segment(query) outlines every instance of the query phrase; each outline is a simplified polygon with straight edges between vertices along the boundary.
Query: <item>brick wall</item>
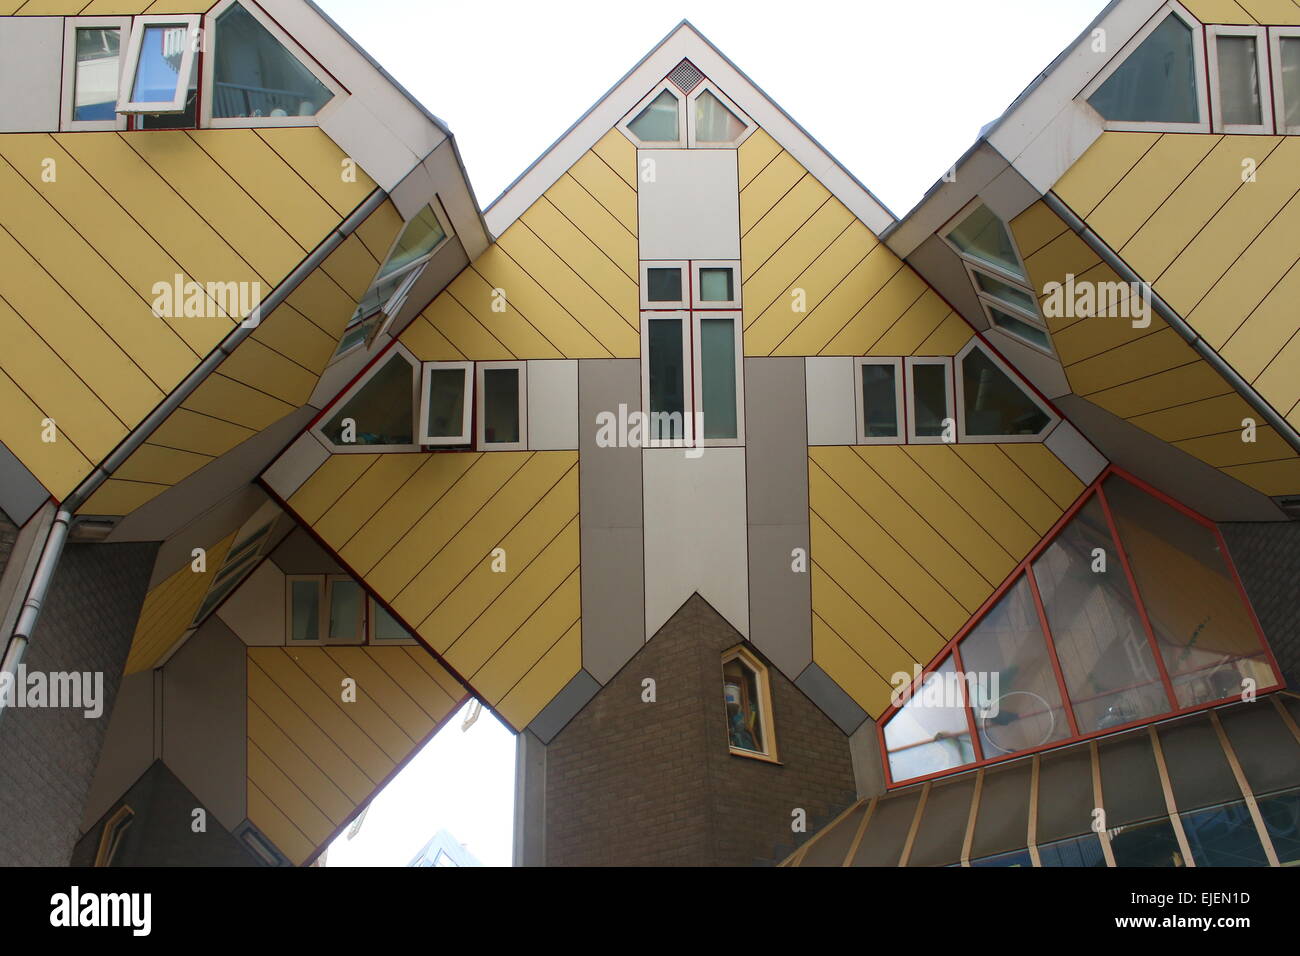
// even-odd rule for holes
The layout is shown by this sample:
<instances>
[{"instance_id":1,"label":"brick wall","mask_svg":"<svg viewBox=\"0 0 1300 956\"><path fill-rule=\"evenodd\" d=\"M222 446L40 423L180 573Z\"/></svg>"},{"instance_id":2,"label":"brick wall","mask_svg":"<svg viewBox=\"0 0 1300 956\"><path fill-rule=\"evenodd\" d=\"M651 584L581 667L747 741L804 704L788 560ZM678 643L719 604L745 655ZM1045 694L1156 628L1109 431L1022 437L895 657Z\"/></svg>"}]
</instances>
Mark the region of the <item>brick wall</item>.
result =
<instances>
[{"instance_id":1,"label":"brick wall","mask_svg":"<svg viewBox=\"0 0 1300 956\"><path fill-rule=\"evenodd\" d=\"M103 673L103 715L88 720L81 710L7 707L0 725L0 865L67 865L79 834L84 802L94 774L139 610L147 588L157 544L68 544L61 559L24 661L28 671L95 671Z\"/></svg>"},{"instance_id":2,"label":"brick wall","mask_svg":"<svg viewBox=\"0 0 1300 956\"><path fill-rule=\"evenodd\" d=\"M811 832L854 799L854 782L847 737L778 671L770 668L776 740L781 766L729 754L722 701L721 652L741 641L741 636L698 595L691 598L638 654L550 743L546 752L546 861L548 865L752 865L782 857L795 842L790 827L792 809L806 810ZM656 681L656 703L642 702L642 680L649 677Z\"/></svg>"},{"instance_id":3,"label":"brick wall","mask_svg":"<svg viewBox=\"0 0 1300 956\"><path fill-rule=\"evenodd\" d=\"M1220 525L1225 541L1288 686L1293 690L1300 688L1300 522L1263 522L1259 523L1227 523Z\"/></svg>"}]
</instances>

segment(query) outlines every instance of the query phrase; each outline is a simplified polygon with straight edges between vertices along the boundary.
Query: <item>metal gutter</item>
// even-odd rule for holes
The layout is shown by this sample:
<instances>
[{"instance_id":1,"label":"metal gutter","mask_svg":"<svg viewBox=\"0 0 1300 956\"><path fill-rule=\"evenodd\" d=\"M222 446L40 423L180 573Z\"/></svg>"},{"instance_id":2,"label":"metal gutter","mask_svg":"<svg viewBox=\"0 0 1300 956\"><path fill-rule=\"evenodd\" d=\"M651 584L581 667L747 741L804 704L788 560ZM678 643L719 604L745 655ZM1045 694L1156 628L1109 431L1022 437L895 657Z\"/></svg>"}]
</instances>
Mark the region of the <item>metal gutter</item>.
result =
<instances>
[{"instance_id":1,"label":"metal gutter","mask_svg":"<svg viewBox=\"0 0 1300 956\"><path fill-rule=\"evenodd\" d=\"M1245 399L1260 416L1281 435L1296 452L1300 455L1300 433L1284 418L1234 369L1166 301L1121 258L1072 210L1050 189L1043 197L1044 203L1057 215L1108 265L1129 283L1138 283L1147 290L1156 313L1170 326Z\"/></svg>"},{"instance_id":2,"label":"metal gutter","mask_svg":"<svg viewBox=\"0 0 1300 956\"><path fill-rule=\"evenodd\" d=\"M186 377L61 503L47 536L15 628L7 643L0 673L15 674L33 633L77 510L108 479L241 343L252 335L265 316L269 316L334 251L374 212L388 199L388 194L378 187L338 226L238 325ZM3 716L6 695L0 693L0 716Z\"/></svg>"}]
</instances>

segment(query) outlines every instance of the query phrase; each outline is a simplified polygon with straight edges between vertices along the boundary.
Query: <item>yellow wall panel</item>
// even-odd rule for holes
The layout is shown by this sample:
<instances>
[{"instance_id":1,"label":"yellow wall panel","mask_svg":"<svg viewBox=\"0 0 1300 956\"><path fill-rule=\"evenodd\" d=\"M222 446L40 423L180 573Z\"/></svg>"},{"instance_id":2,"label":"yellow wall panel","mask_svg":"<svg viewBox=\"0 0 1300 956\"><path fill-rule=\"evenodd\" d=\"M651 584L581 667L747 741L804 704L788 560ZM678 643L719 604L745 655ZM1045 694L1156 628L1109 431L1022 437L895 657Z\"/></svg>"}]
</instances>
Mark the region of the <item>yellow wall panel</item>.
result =
<instances>
[{"instance_id":1,"label":"yellow wall panel","mask_svg":"<svg viewBox=\"0 0 1300 956\"><path fill-rule=\"evenodd\" d=\"M166 486L174 485L213 460L210 456L145 443L134 453L113 474L114 479L149 482Z\"/></svg>"},{"instance_id":2,"label":"yellow wall panel","mask_svg":"<svg viewBox=\"0 0 1300 956\"><path fill-rule=\"evenodd\" d=\"M1234 0L1188 0L1185 5L1191 13L1204 23L1211 24L1219 23L1234 24L1252 24L1256 22L1244 5Z\"/></svg>"},{"instance_id":3,"label":"yellow wall panel","mask_svg":"<svg viewBox=\"0 0 1300 956\"><path fill-rule=\"evenodd\" d=\"M214 457L224 453L255 434L251 429L182 407L173 412L150 437L150 443L208 454Z\"/></svg>"},{"instance_id":4,"label":"yellow wall panel","mask_svg":"<svg viewBox=\"0 0 1300 956\"><path fill-rule=\"evenodd\" d=\"M996 446L1024 472L1034 484L1050 497L1060 509L1067 509L1084 490L1084 485L1067 466L1062 463L1043 443L1007 443ZM1060 517L1058 512L1053 521Z\"/></svg>"},{"instance_id":5,"label":"yellow wall panel","mask_svg":"<svg viewBox=\"0 0 1300 956\"><path fill-rule=\"evenodd\" d=\"M976 333L960 314L948 310L947 304L933 290L928 290L903 316L892 331L901 334L909 328L924 329L932 323L935 315L944 315L939 325L909 354L920 355L956 355ZM886 354L879 351L879 342L876 354Z\"/></svg>"},{"instance_id":6,"label":"yellow wall panel","mask_svg":"<svg viewBox=\"0 0 1300 956\"><path fill-rule=\"evenodd\" d=\"M164 484L132 480L125 480L114 477L105 481L78 510L78 514L117 516L128 514L164 492L170 487Z\"/></svg>"},{"instance_id":7,"label":"yellow wall panel","mask_svg":"<svg viewBox=\"0 0 1300 956\"><path fill-rule=\"evenodd\" d=\"M581 669L581 628L575 624L519 682L499 704L496 709L513 727L525 727Z\"/></svg>"},{"instance_id":8,"label":"yellow wall panel","mask_svg":"<svg viewBox=\"0 0 1300 956\"><path fill-rule=\"evenodd\" d=\"M636 189L625 181L594 153L589 152L577 161L567 173L594 198L630 232L636 234L638 222Z\"/></svg>"},{"instance_id":9,"label":"yellow wall panel","mask_svg":"<svg viewBox=\"0 0 1300 956\"><path fill-rule=\"evenodd\" d=\"M824 350L826 354L851 355L862 355L878 351L875 347L896 325L901 317L919 301L928 287L909 269L905 267L898 270L879 292L869 298ZM911 341L911 348L899 348L889 354L909 354L935 326L931 326L920 333L906 336L903 345ZM917 331L908 327L909 333Z\"/></svg>"},{"instance_id":10,"label":"yellow wall panel","mask_svg":"<svg viewBox=\"0 0 1300 956\"><path fill-rule=\"evenodd\" d=\"M618 129L612 129L592 147L592 152L602 160L635 191L637 181L637 160L635 147Z\"/></svg>"},{"instance_id":11,"label":"yellow wall panel","mask_svg":"<svg viewBox=\"0 0 1300 956\"><path fill-rule=\"evenodd\" d=\"M803 167L788 153L783 151L767 165L740 192L740 229L742 237L750 231L777 203L788 192L807 174Z\"/></svg>"},{"instance_id":12,"label":"yellow wall panel","mask_svg":"<svg viewBox=\"0 0 1300 956\"><path fill-rule=\"evenodd\" d=\"M344 163L349 158L321 129L313 127L298 128L266 128L256 130L257 135L270 144L289 166L295 170L327 200L341 217L345 217L366 199L377 186L356 163Z\"/></svg>"},{"instance_id":13,"label":"yellow wall panel","mask_svg":"<svg viewBox=\"0 0 1300 956\"><path fill-rule=\"evenodd\" d=\"M1236 2L1260 24L1273 25L1295 25L1300 24L1300 5L1295 4L1292 0L1236 0Z\"/></svg>"},{"instance_id":14,"label":"yellow wall panel","mask_svg":"<svg viewBox=\"0 0 1300 956\"><path fill-rule=\"evenodd\" d=\"M602 249L549 202L537 202L521 218L522 225L540 239L629 324L634 326L638 322L639 296L635 272L636 240L627 236L631 252ZM617 264L619 256L633 276Z\"/></svg>"},{"instance_id":15,"label":"yellow wall panel","mask_svg":"<svg viewBox=\"0 0 1300 956\"><path fill-rule=\"evenodd\" d=\"M742 190L783 150L765 130L758 128L738 147L738 160L739 188Z\"/></svg>"},{"instance_id":16,"label":"yellow wall panel","mask_svg":"<svg viewBox=\"0 0 1300 956\"><path fill-rule=\"evenodd\" d=\"M812 633L813 656L823 670L864 707L873 718L879 717L889 705L891 700L891 687L886 678L880 676L819 617L814 615Z\"/></svg>"},{"instance_id":17,"label":"yellow wall panel","mask_svg":"<svg viewBox=\"0 0 1300 956\"><path fill-rule=\"evenodd\" d=\"M792 287L799 275L813 263L854 220L852 214L838 201L833 200L823 205L808 221L798 228L782 246L758 270L750 271L742 264L743 284L743 305L746 316L759 315Z\"/></svg>"},{"instance_id":18,"label":"yellow wall panel","mask_svg":"<svg viewBox=\"0 0 1300 956\"><path fill-rule=\"evenodd\" d=\"M50 493L59 499L66 497L94 467L70 440L45 442L42 437L47 412L37 407L0 366L0 405L5 411L0 417L0 440L32 473Z\"/></svg>"},{"instance_id":19,"label":"yellow wall panel","mask_svg":"<svg viewBox=\"0 0 1300 956\"><path fill-rule=\"evenodd\" d=\"M274 316L259 324L252 337L296 364L317 375L322 372L334 354L339 338L326 333L287 303L276 310Z\"/></svg>"},{"instance_id":20,"label":"yellow wall panel","mask_svg":"<svg viewBox=\"0 0 1300 956\"><path fill-rule=\"evenodd\" d=\"M886 678L899 671L910 672L915 664L924 665L930 654L929 645L920 646L915 650L902 646L899 636L894 635L848 593L845 587L853 582L840 583L815 558L812 570L812 587L814 615L836 634L881 677Z\"/></svg>"},{"instance_id":21,"label":"yellow wall panel","mask_svg":"<svg viewBox=\"0 0 1300 956\"><path fill-rule=\"evenodd\" d=\"M477 319L467 306L458 299L454 289L449 287L440 294L422 313L433 328L465 356L476 360L501 360L514 358L513 354ZM466 289L470 274L481 280L471 269L463 272L457 281L462 292ZM474 301L474 307L479 307L480 303Z\"/></svg>"},{"instance_id":22,"label":"yellow wall panel","mask_svg":"<svg viewBox=\"0 0 1300 956\"><path fill-rule=\"evenodd\" d=\"M1052 188L1079 216L1086 218L1124 176L1161 137L1159 133L1128 132L1120 134L1104 133Z\"/></svg>"},{"instance_id":23,"label":"yellow wall panel","mask_svg":"<svg viewBox=\"0 0 1300 956\"><path fill-rule=\"evenodd\" d=\"M209 375L184 402L183 408L192 411L254 430L259 430L276 421L293 410L295 406L244 383L228 377L219 371Z\"/></svg>"},{"instance_id":24,"label":"yellow wall panel","mask_svg":"<svg viewBox=\"0 0 1300 956\"><path fill-rule=\"evenodd\" d=\"M556 590L553 597L547 601L512 634L473 675L473 684L483 695L500 700L518 681L521 667L531 668L554 644L556 633L567 634L569 629L578 626L581 610L580 580L579 573L575 568Z\"/></svg>"},{"instance_id":25,"label":"yellow wall panel","mask_svg":"<svg viewBox=\"0 0 1300 956\"><path fill-rule=\"evenodd\" d=\"M357 479L320 519L314 529L325 540L339 543L339 551L374 514L425 462L425 455L414 454L386 454L373 456L373 461Z\"/></svg>"},{"instance_id":26,"label":"yellow wall panel","mask_svg":"<svg viewBox=\"0 0 1300 956\"><path fill-rule=\"evenodd\" d=\"M1041 200L1034 203L1009 223L1021 255L1026 259L1067 230L1060 218Z\"/></svg>"},{"instance_id":27,"label":"yellow wall panel","mask_svg":"<svg viewBox=\"0 0 1300 956\"><path fill-rule=\"evenodd\" d=\"M638 258L637 233L627 228L578 184L572 177L566 174L560 178L532 208L535 209L549 204L600 249L634 282L638 281ZM538 235L549 236L548 229L537 227ZM531 209L522 218L531 225Z\"/></svg>"},{"instance_id":28,"label":"yellow wall panel","mask_svg":"<svg viewBox=\"0 0 1300 956\"><path fill-rule=\"evenodd\" d=\"M1217 137L1204 135L1162 136L1115 187L1087 216L1088 224L1100 234L1106 235L1113 248L1122 248L1181 182L1205 157L1218 142Z\"/></svg>"},{"instance_id":29,"label":"yellow wall panel","mask_svg":"<svg viewBox=\"0 0 1300 956\"><path fill-rule=\"evenodd\" d=\"M220 366L221 373L229 378L252 385L270 394L291 406L297 406L306 402L317 382L316 375L263 344L255 336L244 340Z\"/></svg>"},{"instance_id":30,"label":"yellow wall panel","mask_svg":"<svg viewBox=\"0 0 1300 956\"><path fill-rule=\"evenodd\" d=\"M794 186L777 201L769 212L741 237L741 256L746 265L746 274L756 272L794 232L831 199L830 192L814 177L805 174Z\"/></svg>"},{"instance_id":31,"label":"yellow wall panel","mask_svg":"<svg viewBox=\"0 0 1300 956\"><path fill-rule=\"evenodd\" d=\"M404 225L400 214L391 200L386 200L358 226L355 233L377 263L384 263L396 238Z\"/></svg>"},{"instance_id":32,"label":"yellow wall panel","mask_svg":"<svg viewBox=\"0 0 1300 956\"><path fill-rule=\"evenodd\" d=\"M289 860L297 865L304 863L313 851L312 843L292 822L263 791L250 781L247 790L247 810L250 821L254 822Z\"/></svg>"},{"instance_id":33,"label":"yellow wall panel","mask_svg":"<svg viewBox=\"0 0 1300 956\"><path fill-rule=\"evenodd\" d=\"M1223 471L1267 495L1278 496L1295 494L1300 487L1300 459L1293 457L1285 460L1255 463L1225 467Z\"/></svg>"},{"instance_id":34,"label":"yellow wall panel","mask_svg":"<svg viewBox=\"0 0 1300 956\"><path fill-rule=\"evenodd\" d=\"M465 360L465 355L458 349L422 315L416 317L401 334L401 342L420 361L444 361Z\"/></svg>"},{"instance_id":35,"label":"yellow wall panel","mask_svg":"<svg viewBox=\"0 0 1300 956\"><path fill-rule=\"evenodd\" d=\"M588 330L569 313L499 245L493 245L471 267L463 271L444 296L452 297L485 329L490 329L492 337L514 357L558 358L570 352L600 351L600 346ZM505 292L503 311L494 311L493 306L499 299L497 289ZM435 317L440 314L436 303L429 311Z\"/></svg>"},{"instance_id":36,"label":"yellow wall panel","mask_svg":"<svg viewBox=\"0 0 1300 956\"><path fill-rule=\"evenodd\" d=\"M312 801L336 826L344 822L356 805L323 768L330 765L329 754L309 753L318 738L300 745L256 703L254 684L250 678L248 693L247 720L247 732L250 748L255 747L264 754L303 791L311 794ZM359 791L363 795L369 791L364 785ZM356 767L347 761L354 771Z\"/></svg>"}]
</instances>

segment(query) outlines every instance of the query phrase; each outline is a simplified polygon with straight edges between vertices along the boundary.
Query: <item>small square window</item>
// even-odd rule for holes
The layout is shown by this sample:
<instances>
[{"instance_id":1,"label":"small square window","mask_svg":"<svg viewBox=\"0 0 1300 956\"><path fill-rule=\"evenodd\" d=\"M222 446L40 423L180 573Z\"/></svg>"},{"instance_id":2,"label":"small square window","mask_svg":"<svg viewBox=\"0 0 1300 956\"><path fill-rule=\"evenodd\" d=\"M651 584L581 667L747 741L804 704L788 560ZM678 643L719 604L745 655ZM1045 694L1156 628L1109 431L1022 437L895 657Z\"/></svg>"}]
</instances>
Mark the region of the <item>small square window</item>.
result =
<instances>
[{"instance_id":1,"label":"small square window","mask_svg":"<svg viewBox=\"0 0 1300 956\"><path fill-rule=\"evenodd\" d=\"M485 362L477 364L477 444L480 450L523 450L527 448L526 422L526 364L521 362Z\"/></svg>"},{"instance_id":2,"label":"small square window","mask_svg":"<svg viewBox=\"0 0 1300 956\"><path fill-rule=\"evenodd\" d=\"M286 635L288 644L362 644L365 639L365 612L367 597L360 584L347 575L286 575Z\"/></svg>"},{"instance_id":3,"label":"small square window","mask_svg":"<svg viewBox=\"0 0 1300 956\"><path fill-rule=\"evenodd\" d=\"M686 274L690 263L686 261L645 260L641 264L641 308L655 310L679 309L688 307L687 282Z\"/></svg>"},{"instance_id":4,"label":"small square window","mask_svg":"<svg viewBox=\"0 0 1300 956\"><path fill-rule=\"evenodd\" d=\"M733 283L734 271L729 268L703 268L700 273L701 286L700 291L700 299L705 302L729 302L734 298Z\"/></svg>"},{"instance_id":5,"label":"small square window","mask_svg":"<svg viewBox=\"0 0 1300 956\"><path fill-rule=\"evenodd\" d=\"M732 261L693 261L693 307L697 309L740 309L740 292L738 279L739 263Z\"/></svg>"},{"instance_id":6,"label":"small square window","mask_svg":"<svg viewBox=\"0 0 1300 956\"><path fill-rule=\"evenodd\" d=\"M432 362L423 364L423 381L421 391L420 426L420 443L429 446L454 446L470 444L471 398L473 362Z\"/></svg>"}]
</instances>

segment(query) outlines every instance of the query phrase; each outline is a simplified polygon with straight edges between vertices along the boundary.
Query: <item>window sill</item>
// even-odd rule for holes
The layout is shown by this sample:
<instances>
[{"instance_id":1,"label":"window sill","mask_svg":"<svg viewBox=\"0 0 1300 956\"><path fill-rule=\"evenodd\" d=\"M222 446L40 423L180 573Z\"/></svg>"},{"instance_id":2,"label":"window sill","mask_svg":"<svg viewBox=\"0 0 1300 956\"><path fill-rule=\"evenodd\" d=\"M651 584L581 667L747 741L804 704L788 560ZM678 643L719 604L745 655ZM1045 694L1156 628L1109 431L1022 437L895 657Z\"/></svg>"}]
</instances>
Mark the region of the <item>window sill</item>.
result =
<instances>
[{"instance_id":1,"label":"window sill","mask_svg":"<svg viewBox=\"0 0 1300 956\"><path fill-rule=\"evenodd\" d=\"M729 746L729 752L733 756L754 760L779 766L783 766L782 762L775 757L760 753Z\"/></svg>"}]
</instances>

